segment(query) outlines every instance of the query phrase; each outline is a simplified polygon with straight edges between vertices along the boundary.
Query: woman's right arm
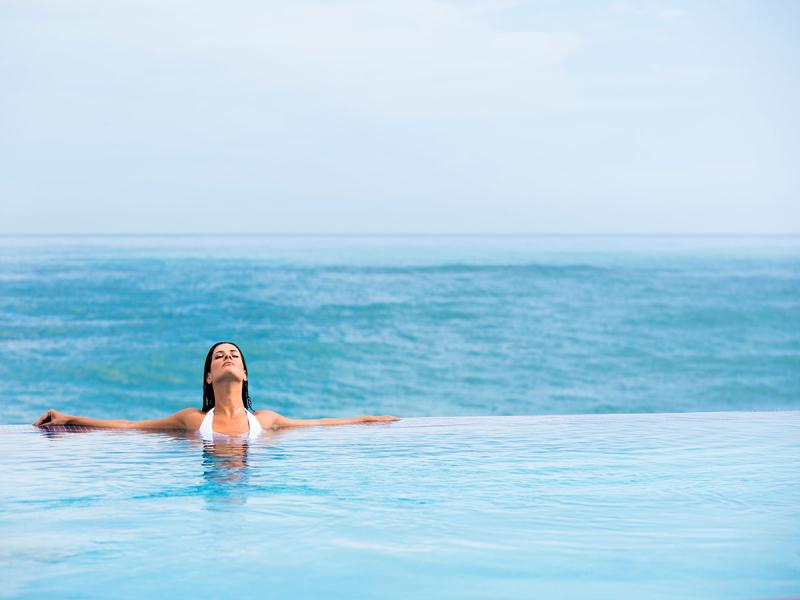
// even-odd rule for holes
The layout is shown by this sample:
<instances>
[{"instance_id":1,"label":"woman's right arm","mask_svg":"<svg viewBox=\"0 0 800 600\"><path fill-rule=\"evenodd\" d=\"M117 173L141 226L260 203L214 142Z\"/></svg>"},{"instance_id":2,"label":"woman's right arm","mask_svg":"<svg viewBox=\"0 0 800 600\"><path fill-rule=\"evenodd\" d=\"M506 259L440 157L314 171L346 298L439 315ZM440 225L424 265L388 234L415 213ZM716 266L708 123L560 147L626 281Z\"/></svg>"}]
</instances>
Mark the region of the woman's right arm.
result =
<instances>
[{"instance_id":1,"label":"woman's right arm","mask_svg":"<svg viewBox=\"0 0 800 600\"><path fill-rule=\"evenodd\" d=\"M38 427L45 427L59 425L75 425L100 428L123 429L161 429L184 430L189 428L188 421L189 415L196 411L196 409L188 408L162 419L137 421L95 419L87 417L69 415L50 409L32 424Z\"/></svg>"}]
</instances>

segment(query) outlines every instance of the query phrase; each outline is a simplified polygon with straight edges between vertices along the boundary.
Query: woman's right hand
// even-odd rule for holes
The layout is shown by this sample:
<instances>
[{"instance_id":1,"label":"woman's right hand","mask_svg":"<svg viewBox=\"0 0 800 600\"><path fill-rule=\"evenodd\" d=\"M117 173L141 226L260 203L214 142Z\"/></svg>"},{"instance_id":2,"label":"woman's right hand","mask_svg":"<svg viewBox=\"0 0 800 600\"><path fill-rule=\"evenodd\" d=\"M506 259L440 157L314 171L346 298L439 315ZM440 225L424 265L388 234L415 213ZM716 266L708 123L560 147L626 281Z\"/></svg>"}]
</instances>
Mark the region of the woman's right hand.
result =
<instances>
[{"instance_id":1,"label":"woman's right hand","mask_svg":"<svg viewBox=\"0 0 800 600\"><path fill-rule=\"evenodd\" d=\"M57 411L52 408L44 413L41 417L34 422L33 425L38 427L42 426L61 425L65 425L69 423L71 416Z\"/></svg>"}]
</instances>

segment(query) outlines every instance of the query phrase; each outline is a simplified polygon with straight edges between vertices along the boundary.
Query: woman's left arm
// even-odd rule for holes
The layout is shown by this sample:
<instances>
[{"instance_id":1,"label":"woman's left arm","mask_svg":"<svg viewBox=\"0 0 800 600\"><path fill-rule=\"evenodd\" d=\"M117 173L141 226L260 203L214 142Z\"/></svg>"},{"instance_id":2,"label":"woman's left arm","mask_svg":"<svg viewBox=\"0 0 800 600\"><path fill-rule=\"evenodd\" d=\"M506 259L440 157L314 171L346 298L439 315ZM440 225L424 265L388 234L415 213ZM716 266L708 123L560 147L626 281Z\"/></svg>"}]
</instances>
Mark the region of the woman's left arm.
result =
<instances>
[{"instance_id":1,"label":"woman's left arm","mask_svg":"<svg viewBox=\"0 0 800 600\"><path fill-rule=\"evenodd\" d=\"M324 426L377 422L388 422L400 420L398 417L386 415L378 416L363 416L351 418L331 418L309 419L291 419L283 416L273 411L266 410L256 411L256 416L263 427L274 429L289 427Z\"/></svg>"}]
</instances>

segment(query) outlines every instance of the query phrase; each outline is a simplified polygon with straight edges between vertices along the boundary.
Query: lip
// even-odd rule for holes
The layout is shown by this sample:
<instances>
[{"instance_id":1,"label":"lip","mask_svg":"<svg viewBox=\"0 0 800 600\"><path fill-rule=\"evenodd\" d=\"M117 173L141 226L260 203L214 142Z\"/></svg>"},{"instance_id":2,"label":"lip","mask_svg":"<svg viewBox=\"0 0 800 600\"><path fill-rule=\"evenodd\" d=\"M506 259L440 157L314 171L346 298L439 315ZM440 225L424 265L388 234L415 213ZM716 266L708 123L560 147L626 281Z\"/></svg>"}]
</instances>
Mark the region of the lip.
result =
<instances>
[{"instance_id":1,"label":"lip","mask_svg":"<svg viewBox=\"0 0 800 600\"><path fill-rule=\"evenodd\" d=\"M230 365L234 365L234 362L232 361L225 361L222 366Z\"/></svg>"}]
</instances>

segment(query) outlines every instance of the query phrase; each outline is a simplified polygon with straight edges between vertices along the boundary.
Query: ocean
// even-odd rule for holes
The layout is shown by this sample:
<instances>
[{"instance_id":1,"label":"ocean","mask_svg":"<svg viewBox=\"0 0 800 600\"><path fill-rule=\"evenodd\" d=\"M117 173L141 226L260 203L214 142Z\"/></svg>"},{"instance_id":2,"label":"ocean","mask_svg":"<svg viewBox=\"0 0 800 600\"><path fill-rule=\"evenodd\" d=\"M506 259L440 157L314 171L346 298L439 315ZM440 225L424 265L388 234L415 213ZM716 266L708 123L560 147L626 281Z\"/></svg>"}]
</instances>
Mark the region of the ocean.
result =
<instances>
[{"instance_id":1,"label":"ocean","mask_svg":"<svg viewBox=\"0 0 800 600\"><path fill-rule=\"evenodd\" d=\"M190 406L201 407L202 362L212 342L234 340L246 355L254 409L268 408L294 418L388 414L406 417L797 410L800 406L800 236L355 236L0 236L0 376L4 385L0 424L28 424L48 408L82 416L131 419L157 418Z\"/></svg>"}]
</instances>

